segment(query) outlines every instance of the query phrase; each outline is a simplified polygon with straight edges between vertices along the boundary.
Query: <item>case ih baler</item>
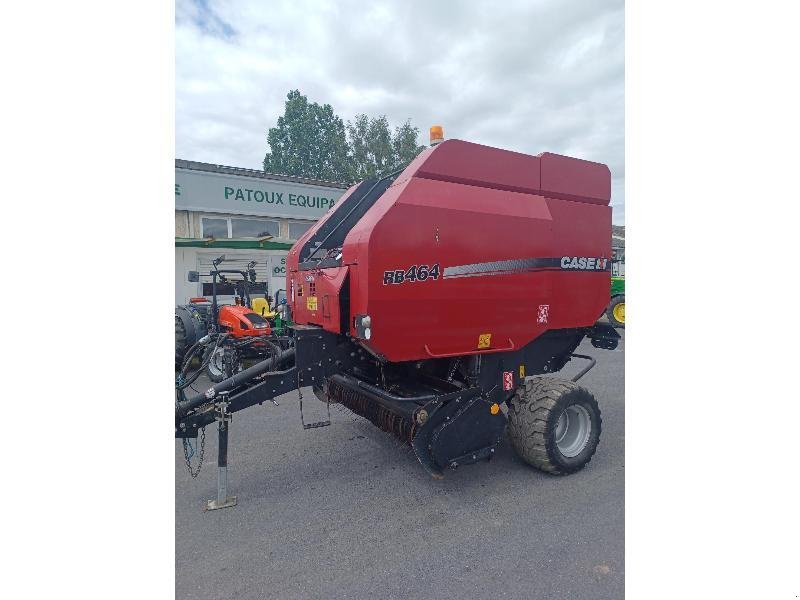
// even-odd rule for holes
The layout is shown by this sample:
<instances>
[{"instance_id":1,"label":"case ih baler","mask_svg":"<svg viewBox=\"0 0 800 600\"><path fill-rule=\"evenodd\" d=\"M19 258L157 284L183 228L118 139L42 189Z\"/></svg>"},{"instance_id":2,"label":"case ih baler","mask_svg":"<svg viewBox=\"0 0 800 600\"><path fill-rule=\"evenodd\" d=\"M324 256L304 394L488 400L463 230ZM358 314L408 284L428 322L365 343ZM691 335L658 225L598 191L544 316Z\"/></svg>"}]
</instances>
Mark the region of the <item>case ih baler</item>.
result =
<instances>
[{"instance_id":1,"label":"case ih baler","mask_svg":"<svg viewBox=\"0 0 800 600\"><path fill-rule=\"evenodd\" d=\"M208 508L231 505L223 482L229 414L293 390L310 386L321 401L340 404L411 445L420 463L437 478L446 469L491 458L508 424L510 443L525 462L550 473L565 474L580 470L594 455L601 429L600 411L592 395L574 382L595 363L591 357L573 354L586 336L596 348L614 349L619 335L609 326L596 323L608 304L611 250L610 170L604 165L548 153L532 156L450 139L425 150L401 172L355 184L323 218L292 246L287 258L287 296L294 323L290 340L276 345L281 351L189 399L179 390L176 406L176 437L193 438L206 425L217 421L220 428L220 491ZM591 362L572 380L536 376L557 372L575 356Z\"/></svg>"}]
</instances>

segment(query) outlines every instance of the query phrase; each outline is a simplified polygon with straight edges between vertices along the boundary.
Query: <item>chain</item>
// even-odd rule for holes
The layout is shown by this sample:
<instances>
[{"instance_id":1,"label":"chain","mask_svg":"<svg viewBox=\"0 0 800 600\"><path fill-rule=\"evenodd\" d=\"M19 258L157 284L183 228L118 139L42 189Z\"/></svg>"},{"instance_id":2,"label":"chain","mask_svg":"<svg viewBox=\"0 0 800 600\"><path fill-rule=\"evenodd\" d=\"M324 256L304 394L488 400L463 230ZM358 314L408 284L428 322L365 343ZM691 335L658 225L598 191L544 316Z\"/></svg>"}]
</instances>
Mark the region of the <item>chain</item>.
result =
<instances>
[{"instance_id":1,"label":"chain","mask_svg":"<svg viewBox=\"0 0 800 600\"><path fill-rule=\"evenodd\" d=\"M456 357L453 361L450 368L447 379L448 382L452 381L460 362L460 358Z\"/></svg>"},{"instance_id":2,"label":"chain","mask_svg":"<svg viewBox=\"0 0 800 600\"><path fill-rule=\"evenodd\" d=\"M192 478L196 478L199 474L201 470L203 462L205 442L205 427L203 427L200 432L200 447L198 457L198 465L196 471L192 470L190 459L188 452L189 442L185 437L183 440L184 456L187 469Z\"/></svg>"},{"instance_id":3,"label":"chain","mask_svg":"<svg viewBox=\"0 0 800 600\"><path fill-rule=\"evenodd\" d=\"M298 388L298 392L299 404L301 420L301 424L304 428L305 425L303 413L303 397L302 392L300 386L299 373L297 377Z\"/></svg>"}]
</instances>

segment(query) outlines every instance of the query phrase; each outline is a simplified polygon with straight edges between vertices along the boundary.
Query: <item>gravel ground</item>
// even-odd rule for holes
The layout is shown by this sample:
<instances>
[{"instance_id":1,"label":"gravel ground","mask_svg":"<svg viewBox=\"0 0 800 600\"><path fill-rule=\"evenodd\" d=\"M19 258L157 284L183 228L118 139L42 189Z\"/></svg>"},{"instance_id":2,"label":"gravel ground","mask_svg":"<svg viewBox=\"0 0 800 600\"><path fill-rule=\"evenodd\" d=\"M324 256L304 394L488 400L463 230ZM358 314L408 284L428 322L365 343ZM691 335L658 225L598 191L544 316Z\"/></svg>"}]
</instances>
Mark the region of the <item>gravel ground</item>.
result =
<instances>
[{"instance_id":1,"label":"gravel ground","mask_svg":"<svg viewBox=\"0 0 800 600\"><path fill-rule=\"evenodd\" d=\"M603 432L596 456L581 473L556 478L532 469L518 459L505 438L493 460L447 472L444 481L430 479L409 449L347 410L332 407L332 426L304 432L300 425L296 392L279 397L280 407L268 403L234 415L229 446L229 489L239 500L235 508L203 513L204 500L216 497L216 430L208 427L204 466L198 479L191 479L184 468L182 445L176 441L176 597L180 599L265 598L523 598L618 599L624 597L624 340L616 351L596 350L586 340L577 351L597 357L597 365L580 382L596 395L603 415ZM308 393L304 405L307 421L324 418L325 406ZM560 374L568 377L580 368L577 360ZM202 378L196 387L203 390L210 384Z\"/></svg>"}]
</instances>

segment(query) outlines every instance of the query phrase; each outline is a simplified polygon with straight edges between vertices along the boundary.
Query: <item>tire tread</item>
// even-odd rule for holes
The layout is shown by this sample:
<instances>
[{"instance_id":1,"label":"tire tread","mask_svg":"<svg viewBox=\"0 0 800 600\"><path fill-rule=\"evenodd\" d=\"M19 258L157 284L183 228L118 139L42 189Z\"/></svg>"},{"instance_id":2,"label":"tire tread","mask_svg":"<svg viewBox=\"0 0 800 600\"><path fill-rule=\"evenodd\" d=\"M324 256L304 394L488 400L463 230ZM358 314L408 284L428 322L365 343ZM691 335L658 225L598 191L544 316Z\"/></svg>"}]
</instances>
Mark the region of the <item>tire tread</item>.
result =
<instances>
[{"instance_id":1,"label":"tire tread","mask_svg":"<svg viewBox=\"0 0 800 600\"><path fill-rule=\"evenodd\" d=\"M588 400L597 413L598 439L601 421L599 409L593 396L583 388L571 381L547 377L535 377L527 380L517 391L509 403L508 426L509 437L513 448L524 461L537 469L556 475L562 475L575 472L590 461L596 449L596 441L587 459L581 464L574 467L566 468L555 460L554 453L558 452L553 441L548 447L548 423L555 421L554 410L560 411L560 402L566 395L579 390L588 396Z\"/></svg>"}]
</instances>

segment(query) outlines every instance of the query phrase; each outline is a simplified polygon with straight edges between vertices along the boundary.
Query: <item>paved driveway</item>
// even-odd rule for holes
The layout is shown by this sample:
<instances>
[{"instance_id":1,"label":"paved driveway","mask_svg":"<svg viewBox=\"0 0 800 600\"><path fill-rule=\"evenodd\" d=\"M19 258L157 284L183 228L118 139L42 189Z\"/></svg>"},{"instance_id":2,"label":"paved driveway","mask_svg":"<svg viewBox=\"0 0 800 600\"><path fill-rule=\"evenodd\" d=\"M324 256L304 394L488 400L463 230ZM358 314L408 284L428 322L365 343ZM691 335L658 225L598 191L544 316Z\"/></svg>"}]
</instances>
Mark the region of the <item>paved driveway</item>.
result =
<instances>
[{"instance_id":1,"label":"paved driveway","mask_svg":"<svg viewBox=\"0 0 800 600\"><path fill-rule=\"evenodd\" d=\"M528 467L517 458L506 439L493 460L447 472L444 481L430 479L408 448L345 409L332 409L332 426L304 432L300 426L296 392L279 398L279 408L269 403L235 414L231 429L228 485L240 502L235 508L203 513L201 507L216 494L216 429L208 426L204 467L198 479L192 480L185 470L181 443L176 441L176 590L178 599L290 598L493 598L622 599L624 585L624 340L617 351L595 350L586 340L577 351L597 356L598 364L580 382L595 394L603 414L603 432L596 456L582 472L568 477L552 477ZM323 418L325 406L308 393L307 420ZM568 376L579 368L578 360L561 373Z\"/></svg>"}]
</instances>

